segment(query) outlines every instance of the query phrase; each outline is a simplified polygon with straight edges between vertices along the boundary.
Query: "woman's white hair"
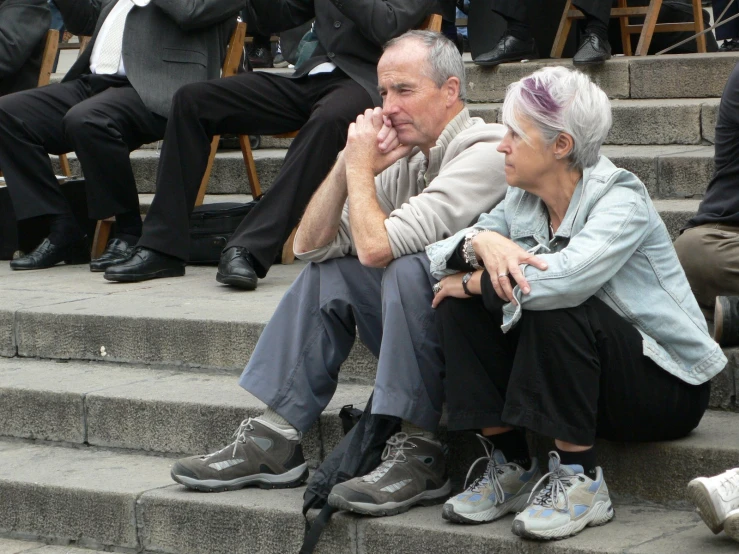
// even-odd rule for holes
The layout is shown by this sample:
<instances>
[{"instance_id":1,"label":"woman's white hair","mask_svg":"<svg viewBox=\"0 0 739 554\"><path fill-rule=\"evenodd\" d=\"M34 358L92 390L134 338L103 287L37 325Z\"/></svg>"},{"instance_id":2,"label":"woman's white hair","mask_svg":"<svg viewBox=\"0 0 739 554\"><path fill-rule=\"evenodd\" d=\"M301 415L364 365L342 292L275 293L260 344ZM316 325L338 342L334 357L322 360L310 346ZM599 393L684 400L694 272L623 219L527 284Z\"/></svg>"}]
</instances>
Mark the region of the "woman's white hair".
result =
<instances>
[{"instance_id":1,"label":"woman's white hair","mask_svg":"<svg viewBox=\"0 0 739 554\"><path fill-rule=\"evenodd\" d=\"M567 159L571 166L582 169L596 164L600 149L612 125L612 118L610 102L606 94L583 73L560 66L548 66L510 85L507 90L502 113L502 122L529 143L529 138L523 131L520 124L521 118L526 118L538 128L547 144L552 144L560 133L566 133L572 136L574 145Z\"/></svg>"}]
</instances>

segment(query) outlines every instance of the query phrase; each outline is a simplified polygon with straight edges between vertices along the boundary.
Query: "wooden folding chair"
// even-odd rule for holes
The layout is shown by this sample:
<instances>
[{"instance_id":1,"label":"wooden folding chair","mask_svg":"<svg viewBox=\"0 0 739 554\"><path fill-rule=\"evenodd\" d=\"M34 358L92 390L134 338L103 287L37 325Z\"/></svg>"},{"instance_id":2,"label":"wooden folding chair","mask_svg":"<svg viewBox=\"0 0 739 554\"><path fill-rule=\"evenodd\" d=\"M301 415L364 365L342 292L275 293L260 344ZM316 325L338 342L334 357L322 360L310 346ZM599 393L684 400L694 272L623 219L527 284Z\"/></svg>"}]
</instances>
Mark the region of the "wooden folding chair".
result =
<instances>
[{"instance_id":1,"label":"wooden folding chair","mask_svg":"<svg viewBox=\"0 0 739 554\"><path fill-rule=\"evenodd\" d=\"M230 77L236 74L241 57L245 38L246 26L245 22L239 22L231 36L222 68L221 77ZM91 256L94 259L102 255L108 242L115 218L110 218L98 221L93 241ZM220 135L215 135L212 140L210 153L207 166L196 199L196 206L202 205L218 146Z\"/></svg>"},{"instance_id":2,"label":"wooden folding chair","mask_svg":"<svg viewBox=\"0 0 739 554\"><path fill-rule=\"evenodd\" d=\"M257 173L252 150L248 136L244 135L239 135L239 142L246 168L247 177L252 195L255 198L262 194L259 179ZM283 246L281 257L282 264L290 264L294 262L294 256L293 245L295 236L297 229L297 225L293 230ZM442 16L437 14L432 14L426 18L419 28L425 30L440 32L442 23ZM276 138L295 138L300 130L296 130L287 133L271 135ZM204 195L205 181L200 190Z\"/></svg>"},{"instance_id":3,"label":"wooden folding chair","mask_svg":"<svg viewBox=\"0 0 739 554\"><path fill-rule=\"evenodd\" d=\"M656 23L663 0L651 0L648 6L628 7L627 0L618 0L618 7L611 9L611 18L619 18L624 54L628 56L632 56L631 35L638 34L639 39L635 55L646 57L654 32L682 32L686 31L700 33L704 30L703 16L701 0L692 0L694 22L678 23ZM573 8L571 0L567 0L551 52L552 59L561 57L573 20L584 18L582 12ZM706 53L705 35L701 35L696 38L697 42L697 52ZM629 24L629 17L644 16L644 22L640 24Z\"/></svg>"}]
</instances>

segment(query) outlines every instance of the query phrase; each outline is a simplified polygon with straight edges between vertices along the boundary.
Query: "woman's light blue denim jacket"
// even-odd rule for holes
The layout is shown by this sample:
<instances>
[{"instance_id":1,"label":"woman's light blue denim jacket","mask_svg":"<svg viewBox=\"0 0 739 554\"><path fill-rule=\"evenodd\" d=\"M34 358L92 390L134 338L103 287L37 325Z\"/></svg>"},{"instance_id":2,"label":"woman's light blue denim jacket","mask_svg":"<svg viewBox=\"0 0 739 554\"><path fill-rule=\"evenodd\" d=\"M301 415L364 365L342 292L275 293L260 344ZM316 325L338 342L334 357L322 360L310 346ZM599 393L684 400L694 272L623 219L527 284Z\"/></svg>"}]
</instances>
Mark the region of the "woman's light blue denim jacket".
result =
<instances>
[{"instance_id":1,"label":"woman's light blue denim jacket","mask_svg":"<svg viewBox=\"0 0 739 554\"><path fill-rule=\"evenodd\" d=\"M548 213L542 199L517 188L509 187L505 198L491 213L481 215L474 227L496 231L547 262L549 268L544 271L523 263L522 267L532 291L525 296L518 286L513 289L519 304L507 303L503 309L503 330L508 331L529 310L545 310L578 306L594 294L636 327L643 336L643 353L665 370L690 384L701 384L720 372L728 362L722 351L709 335L705 320L691 291L665 226L654 207L644 185L634 174L614 166L610 160L601 155L596 165L585 169L574 193L564 219L550 242ZM427 247L432 273L439 279L457 271L446 268L447 261L470 228Z\"/></svg>"}]
</instances>

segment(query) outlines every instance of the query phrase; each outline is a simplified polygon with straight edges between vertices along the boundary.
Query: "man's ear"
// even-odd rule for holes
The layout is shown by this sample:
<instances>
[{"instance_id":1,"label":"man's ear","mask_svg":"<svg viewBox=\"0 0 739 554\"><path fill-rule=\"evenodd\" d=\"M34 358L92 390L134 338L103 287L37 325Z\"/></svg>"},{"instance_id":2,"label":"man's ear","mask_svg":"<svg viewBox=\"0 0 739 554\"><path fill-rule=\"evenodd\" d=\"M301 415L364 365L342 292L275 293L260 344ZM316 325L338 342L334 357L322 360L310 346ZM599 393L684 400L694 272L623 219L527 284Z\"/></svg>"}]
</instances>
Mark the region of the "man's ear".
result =
<instances>
[{"instance_id":1,"label":"man's ear","mask_svg":"<svg viewBox=\"0 0 739 554\"><path fill-rule=\"evenodd\" d=\"M445 90L446 94L446 101L447 107L450 107L459 100L460 90L460 82L459 78L453 76L448 78L446 82L443 86Z\"/></svg>"}]
</instances>

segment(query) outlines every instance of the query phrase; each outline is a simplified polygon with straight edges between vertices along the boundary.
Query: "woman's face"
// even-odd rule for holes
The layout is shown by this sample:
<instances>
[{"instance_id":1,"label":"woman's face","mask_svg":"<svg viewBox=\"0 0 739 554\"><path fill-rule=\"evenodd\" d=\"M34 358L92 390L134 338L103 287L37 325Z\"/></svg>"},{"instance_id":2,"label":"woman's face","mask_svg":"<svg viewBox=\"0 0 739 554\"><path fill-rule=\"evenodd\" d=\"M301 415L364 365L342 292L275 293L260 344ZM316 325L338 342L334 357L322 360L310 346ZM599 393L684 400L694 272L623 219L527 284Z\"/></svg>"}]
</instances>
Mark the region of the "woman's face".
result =
<instances>
[{"instance_id":1,"label":"woman's face","mask_svg":"<svg viewBox=\"0 0 739 554\"><path fill-rule=\"evenodd\" d=\"M510 128L498 147L497 150L505 155L505 171L507 183L511 186L533 192L539 188L543 183L545 176L563 162L555 157L555 143L550 145L546 144L539 129L527 118L521 118L519 122L520 127L529 137L528 143Z\"/></svg>"}]
</instances>

